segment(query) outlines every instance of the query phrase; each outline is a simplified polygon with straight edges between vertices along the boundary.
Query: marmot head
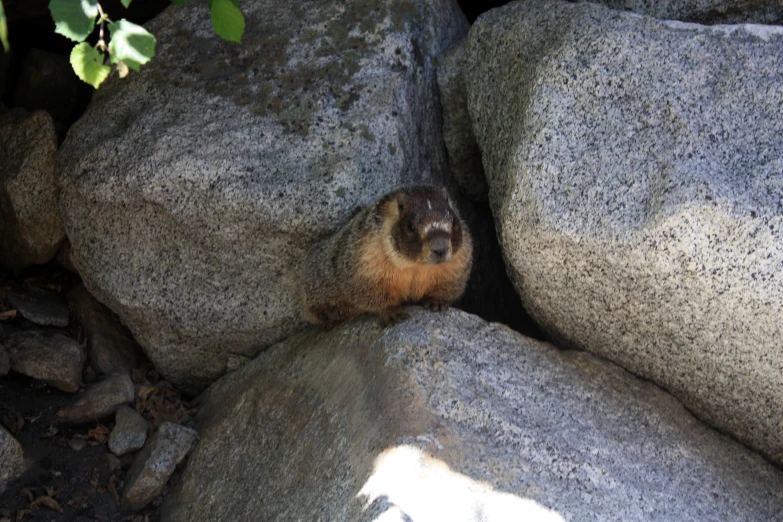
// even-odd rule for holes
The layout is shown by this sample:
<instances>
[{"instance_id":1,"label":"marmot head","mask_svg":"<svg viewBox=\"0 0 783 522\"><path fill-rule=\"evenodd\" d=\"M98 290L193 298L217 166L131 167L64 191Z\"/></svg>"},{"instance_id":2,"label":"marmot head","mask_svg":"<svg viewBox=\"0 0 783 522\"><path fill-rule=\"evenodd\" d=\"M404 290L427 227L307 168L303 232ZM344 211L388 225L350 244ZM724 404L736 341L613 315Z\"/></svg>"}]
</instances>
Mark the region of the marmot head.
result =
<instances>
[{"instance_id":1,"label":"marmot head","mask_svg":"<svg viewBox=\"0 0 783 522\"><path fill-rule=\"evenodd\" d=\"M447 263L463 245L463 225L459 216L455 211L445 187L427 186L417 186L399 190L383 198L381 208L382 215L395 254L410 262L429 264Z\"/></svg>"}]
</instances>

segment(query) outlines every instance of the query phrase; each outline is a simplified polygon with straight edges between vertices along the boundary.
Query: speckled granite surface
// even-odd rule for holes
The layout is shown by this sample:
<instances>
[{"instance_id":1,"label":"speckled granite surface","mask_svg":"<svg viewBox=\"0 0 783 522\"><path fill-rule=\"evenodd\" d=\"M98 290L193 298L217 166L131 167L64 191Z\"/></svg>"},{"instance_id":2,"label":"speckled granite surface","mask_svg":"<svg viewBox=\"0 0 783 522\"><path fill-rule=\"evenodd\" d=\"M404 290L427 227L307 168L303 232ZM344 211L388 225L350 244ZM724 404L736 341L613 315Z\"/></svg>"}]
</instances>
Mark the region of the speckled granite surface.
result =
<instances>
[{"instance_id":1,"label":"speckled granite surface","mask_svg":"<svg viewBox=\"0 0 783 522\"><path fill-rule=\"evenodd\" d=\"M510 275L531 315L562 345L582 347L606 357L668 389L701 418L764 452L770 459L783 464L783 139L783 28L755 25L709 27L651 19L587 4L529 0L487 13L472 27L466 49L466 77L469 105L490 186L490 200Z\"/></svg>"},{"instance_id":2,"label":"speckled granite surface","mask_svg":"<svg viewBox=\"0 0 783 522\"><path fill-rule=\"evenodd\" d=\"M189 391L197 391L229 369L302 326L298 302L298 267L309 243L337 228L353 209L404 183L441 181L448 174L437 102L434 56L467 32L467 23L454 0L333 2L252 0L241 4L247 25L242 46L214 37L206 4L196 2L166 10L147 26L158 40L155 59L124 81L113 76L97 91L84 117L71 128L62 149L63 170L61 206L72 247L72 259L90 292L117 313L164 376Z\"/></svg>"},{"instance_id":3,"label":"speckled granite surface","mask_svg":"<svg viewBox=\"0 0 783 522\"><path fill-rule=\"evenodd\" d=\"M44 111L30 112L20 109L14 109L4 112L0 111L0 182L0 265L11 271L19 271L30 265L46 263L54 257L60 244L66 238L57 203L57 177L59 173L57 133L51 116Z\"/></svg>"},{"instance_id":4,"label":"speckled granite surface","mask_svg":"<svg viewBox=\"0 0 783 522\"><path fill-rule=\"evenodd\" d=\"M0 426L0 493L4 492L9 483L22 475L26 467L22 447L4 427Z\"/></svg>"},{"instance_id":5,"label":"speckled granite surface","mask_svg":"<svg viewBox=\"0 0 783 522\"><path fill-rule=\"evenodd\" d=\"M783 19L783 3L778 0L599 0L592 3L599 3L620 10L633 12L658 18L711 24L736 23L779 24Z\"/></svg>"},{"instance_id":6,"label":"speckled granite surface","mask_svg":"<svg viewBox=\"0 0 783 522\"><path fill-rule=\"evenodd\" d=\"M452 46L437 57L437 78L443 114L443 138L447 149L450 171L461 192L472 199L487 200L487 187L480 152L472 127L467 107L467 94L462 73L462 62L464 55L464 39Z\"/></svg>"},{"instance_id":7,"label":"speckled granite surface","mask_svg":"<svg viewBox=\"0 0 783 522\"><path fill-rule=\"evenodd\" d=\"M201 440L191 456L180 486L166 499L163 521L232 520L471 521L649 521L736 520L765 522L783 517L783 473L755 453L699 422L662 389L586 352L563 351L456 310L435 314L412 306L412 320L383 331L374 320L356 321L328 332L310 331L290 338L211 386L201 399L197 425Z\"/></svg>"}]
</instances>

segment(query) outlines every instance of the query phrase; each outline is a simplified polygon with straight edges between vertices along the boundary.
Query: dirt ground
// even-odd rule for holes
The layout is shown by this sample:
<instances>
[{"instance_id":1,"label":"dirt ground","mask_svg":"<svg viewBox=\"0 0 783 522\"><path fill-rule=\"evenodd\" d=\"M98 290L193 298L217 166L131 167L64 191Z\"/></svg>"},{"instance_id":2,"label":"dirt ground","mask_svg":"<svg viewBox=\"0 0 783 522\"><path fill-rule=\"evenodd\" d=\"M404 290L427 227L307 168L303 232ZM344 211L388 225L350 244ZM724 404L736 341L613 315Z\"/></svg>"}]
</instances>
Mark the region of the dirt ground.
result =
<instances>
[{"instance_id":1,"label":"dirt ground","mask_svg":"<svg viewBox=\"0 0 783 522\"><path fill-rule=\"evenodd\" d=\"M69 522L106 521L150 522L160 520L155 506L135 514L121 510L118 501L125 473L131 459L123 459L124 468L111 472L106 455L111 455L105 443L112 423L68 427L52 422L55 412L71 400L71 395L37 383L28 377L11 373L0 379L0 420L21 444L30 467L22 477L11 484L0 498L0 519L5 518L11 521L58 521Z\"/></svg>"},{"instance_id":2,"label":"dirt ground","mask_svg":"<svg viewBox=\"0 0 783 522\"><path fill-rule=\"evenodd\" d=\"M0 498L0 522L62 521L67 522L107 521L112 522L153 522L160 519L159 507L166 495L179 479L180 471L176 472L165 487L163 494L144 510L134 513L122 509L119 502L125 476L134 455L128 455L118 459L108 450L108 438L113 426L113 418L84 425L71 426L54 422L55 413L74 399L74 394L65 393L12 371L0 379L0 422L22 445L28 469L24 475L10 484ZM179 392L159 381L157 375L146 361L133 371L133 379L136 384L136 408L154 427L165 421L187 422L193 412L181 399ZM0 289L9 290L23 284L38 287L64 296L80 280L58 268L50 268L16 279L0 278ZM72 318L67 328L39 327L17 316L2 322L6 332L31 328L57 331L82 342L82 331ZM88 386L97 377L86 363L81 384ZM7 310L0 298L0 313Z\"/></svg>"}]
</instances>

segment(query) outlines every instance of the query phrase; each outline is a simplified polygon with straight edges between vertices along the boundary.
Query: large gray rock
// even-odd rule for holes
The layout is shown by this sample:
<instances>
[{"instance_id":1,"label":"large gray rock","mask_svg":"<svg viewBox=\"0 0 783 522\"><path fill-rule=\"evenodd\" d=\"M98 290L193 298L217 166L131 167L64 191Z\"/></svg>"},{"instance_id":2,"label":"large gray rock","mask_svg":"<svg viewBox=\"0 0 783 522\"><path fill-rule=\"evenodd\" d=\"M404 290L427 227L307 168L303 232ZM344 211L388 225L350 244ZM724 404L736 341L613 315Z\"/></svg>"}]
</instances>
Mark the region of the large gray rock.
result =
<instances>
[{"instance_id":1,"label":"large gray rock","mask_svg":"<svg viewBox=\"0 0 783 522\"><path fill-rule=\"evenodd\" d=\"M484 16L471 28L465 60L469 105L490 186L490 201L510 275L529 312L559 344L589 349L665 387L705 420L741 439L783 464L783 408L783 368L783 139L783 76L771 72L783 70L783 29L756 25L708 27L618 13L593 4L531 1L507 6Z\"/></svg>"},{"instance_id":2,"label":"large gray rock","mask_svg":"<svg viewBox=\"0 0 783 522\"><path fill-rule=\"evenodd\" d=\"M779 0L585 0L606 5L615 9L625 10L662 19L673 19L690 22L711 23L750 23L775 24L783 21L783 3Z\"/></svg>"},{"instance_id":3,"label":"large gray rock","mask_svg":"<svg viewBox=\"0 0 783 522\"><path fill-rule=\"evenodd\" d=\"M140 510L151 502L162 493L163 489L176 468L185 458L198 438L198 434L195 430L169 422L163 422L154 435L136 456L127 474L121 500L123 506L132 510Z\"/></svg>"},{"instance_id":4,"label":"large gray rock","mask_svg":"<svg viewBox=\"0 0 783 522\"><path fill-rule=\"evenodd\" d=\"M37 330L25 330L11 333L4 343L10 354L11 368L16 372L26 375L63 391L73 393L78 391L80 385L85 356L78 342L64 335L57 333L50 335Z\"/></svg>"},{"instance_id":5,"label":"large gray rock","mask_svg":"<svg viewBox=\"0 0 783 522\"><path fill-rule=\"evenodd\" d=\"M488 202L484 201L462 206L462 214L473 237L474 253L473 268L463 296L454 307L478 316L488 321L502 323L529 337L541 338L541 333L533 320L524 309L520 298L508 276L503 259L502 252L497 240L492 214Z\"/></svg>"},{"instance_id":6,"label":"large gray rock","mask_svg":"<svg viewBox=\"0 0 783 522\"><path fill-rule=\"evenodd\" d=\"M82 328L87 341L87 355L91 366L98 374L130 373L139 359L140 351L138 346L112 312L92 297L82 284L69 292L67 297L72 306L79 324Z\"/></svg>"},{"instance_id":7,"label":"large gray rock","mask_svg":"<svg viewBox=\"0 0 783 522\"><path fill-rule=\"evenodd\" d=\"M697 421L676 400L656 386L586 352L564 351L454 309L438 314L411 307L412 320L382 331L372 319L354 321L328 332L314 330L295 335L214 384L204 393L196 422L201 441L191 457L180 485L166 500L163 520L380 520L451 521L570 520L719 520L768 521L780 516L783 509L783 473L746 448Z\"/></svg>"},{"instance_id":8,"label":"large gray rock","mask_svg":"<svg viewBox=\"0 0 783 522\"><path fill-rule=\"evenodd\" d=\"M441 181L448 171L441 133L433 57L467 32L467 23L454 0L399 1L361 0L342 2L253 0L241 4L247 25L242 46L214 37L206 5L194 3L166 10L148 25L158 42L155 59L127 80L111 79L97 91L84 117L71 128L62 149L63 168L61 205L72 246L72 259L90 292L119 315L164 377L193 392L225 372L231 358L246 358L302 326L298 300L298 267L309 243L333 230L357 207L404 183Z\"/></svg>"},{"instance_id":9,"label":"large gray rock","mask_svg":"<svg viewBox=\"0 0 783 522\"><path fill-rule=\"evenodd\" d=\"M9 483L23 474L26 468L22 447L16 439L4 428L0 424L0 495L2 495Z\"/></svg>"},{"instance_id":10,"label":"large gray rock","mask_svg":"<svg viewBox=\"0 0 783 522\"><path fill-rule=\"evenodd\" d=\"M462 62L464 54L464 40L453 45L437 57L437 77L443 117L443 138L447 149L450 171L461 192L472 199L479 200L486 200L488 190L481 159L480 151L473 132L467 105L467 94L462 73Z\"/></svg>"},{"instance_id":11,"label":"large gray rock","mask_svg":"<svg viewBox=\"0 0 783 522\"><path fill-rule=\"evenodd\" d=\"M29 265L45 263L54 257L65 234L57 203L57 183L58 167L57 136L52 119L45 111L30 113L20 109L13 109L0 115L0 207L0 265L13 271L19 271Z\"/></svg>"}]
</instances>

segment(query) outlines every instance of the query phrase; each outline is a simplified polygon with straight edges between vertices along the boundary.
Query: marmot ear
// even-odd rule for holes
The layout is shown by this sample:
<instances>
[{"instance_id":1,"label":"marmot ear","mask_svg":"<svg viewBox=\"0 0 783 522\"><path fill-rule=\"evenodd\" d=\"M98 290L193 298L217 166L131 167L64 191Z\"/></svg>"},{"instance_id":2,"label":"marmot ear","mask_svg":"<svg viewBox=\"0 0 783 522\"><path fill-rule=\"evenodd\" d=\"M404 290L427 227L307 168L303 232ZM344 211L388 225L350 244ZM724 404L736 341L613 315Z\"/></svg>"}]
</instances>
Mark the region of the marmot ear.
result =
<instances>
[{"instance_id":1,"label":"marmot ear","mask_svg":"<svg viewBox=\"0 0 783 522\"><path fill-rule=\"evenodd\" d=\"M387 203L398 200L398 194L394 192L390 193L388 193L383 196L377 201L377 205L380 207L385 206Z\"/></svg>"},{"instance_id":2,"label":"marmot ear","mask_svg":"<svg viewBox=\"0 0 783 522\"><path fill-rule=\"evenodd\" d=\"M385 195L376 203L375 209L376 217L380 222L385 217L391 218L394 214L395 209L399 213L401 213L401 205L403 205L401 193L393 192Z\"/></svg>"},{"instance_id":3,"label":"marmot ear","mask_svg":"<svg viewBox=\"0 0 783 522\"><path fill-rule=\"evenodd\" d=\"M398 208L399 213L402 214L404 211L406 207L406 199L403 193L398 193L395 198Z\"/></svg>"}]
</instances>

